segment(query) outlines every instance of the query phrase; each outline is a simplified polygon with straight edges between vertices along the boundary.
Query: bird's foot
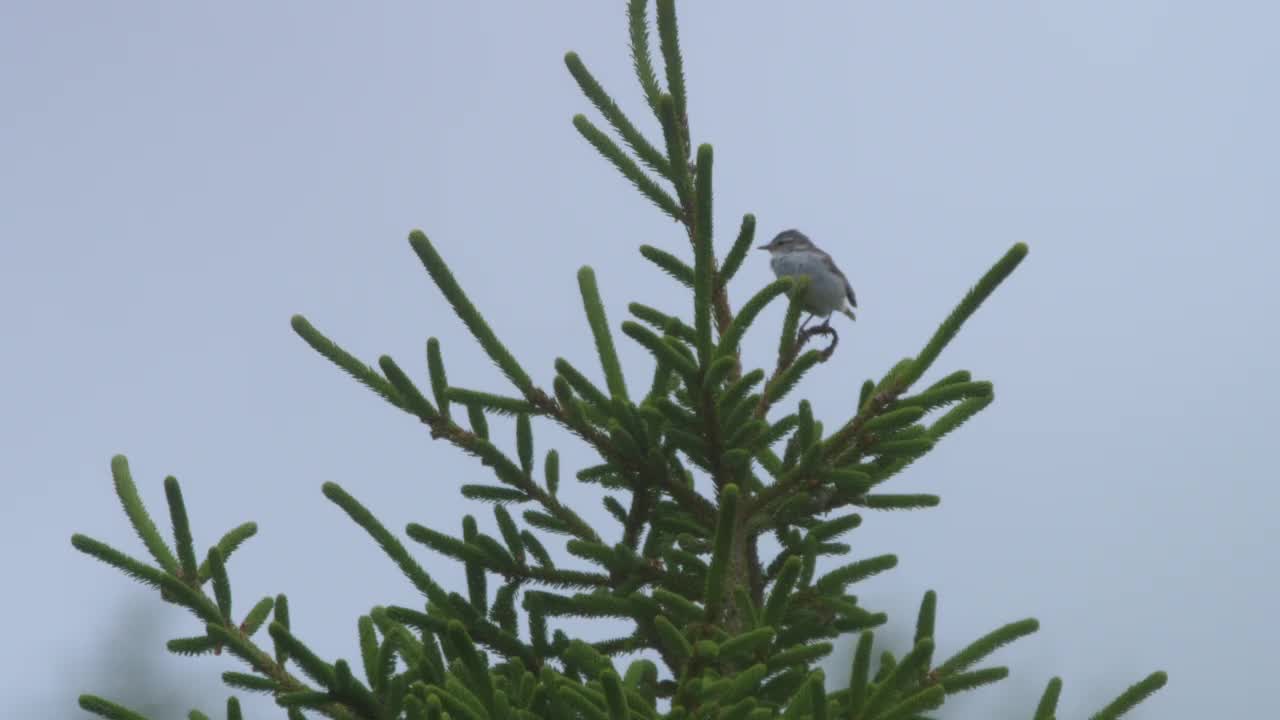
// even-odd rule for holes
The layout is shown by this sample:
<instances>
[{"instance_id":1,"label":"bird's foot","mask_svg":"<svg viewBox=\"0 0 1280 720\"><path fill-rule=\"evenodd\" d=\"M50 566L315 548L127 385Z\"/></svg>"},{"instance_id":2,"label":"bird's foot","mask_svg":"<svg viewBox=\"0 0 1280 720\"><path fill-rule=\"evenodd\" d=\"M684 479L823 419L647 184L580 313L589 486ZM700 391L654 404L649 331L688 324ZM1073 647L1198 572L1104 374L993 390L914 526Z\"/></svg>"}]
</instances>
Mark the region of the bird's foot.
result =
<instances>
[{"instance_id":1,"label":"bird's foot","mask_svg":"<svg viewBox=\"0 0 1280 720\"><path fill-rule=\"evenodd\" d=\"M826 361L832 356L839 341L838 335L836 331L830 324L828 318L828 322L805 329L799 332L795 347L797 352L810 340L819 335L830 337L830 342L828 346L821 351L821 360Z\"/></svg>"}]
</instances>

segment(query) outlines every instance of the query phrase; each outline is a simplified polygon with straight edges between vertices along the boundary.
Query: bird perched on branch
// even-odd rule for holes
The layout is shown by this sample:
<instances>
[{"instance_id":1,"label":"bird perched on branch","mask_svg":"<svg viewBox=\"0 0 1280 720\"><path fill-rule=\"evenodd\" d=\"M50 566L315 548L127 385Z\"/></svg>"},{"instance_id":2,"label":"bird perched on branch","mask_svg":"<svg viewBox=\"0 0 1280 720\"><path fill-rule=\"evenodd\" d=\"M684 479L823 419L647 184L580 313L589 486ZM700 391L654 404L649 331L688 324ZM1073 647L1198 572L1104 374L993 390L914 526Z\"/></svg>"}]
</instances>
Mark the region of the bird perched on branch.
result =
<instances>
[{"instance_id":1,"label":"bird perched on branch","mask_svg":"<svg viewBox=\"0 0 1280 720\"><path fill-rule=\"evenodd\" d=\"M778 277L803 276L809 278L809 284L803 300L804 307L811 315L826 318L820 327L830 328L830 315L834 312L841 312L856 321L853 309L857 307L855 294L847 279L828 254L813 244L807 236L797 230L791 229L780 233L769 243L758 248L769 251L771 258L771 267Z\"/></svg>"}]
</instances>

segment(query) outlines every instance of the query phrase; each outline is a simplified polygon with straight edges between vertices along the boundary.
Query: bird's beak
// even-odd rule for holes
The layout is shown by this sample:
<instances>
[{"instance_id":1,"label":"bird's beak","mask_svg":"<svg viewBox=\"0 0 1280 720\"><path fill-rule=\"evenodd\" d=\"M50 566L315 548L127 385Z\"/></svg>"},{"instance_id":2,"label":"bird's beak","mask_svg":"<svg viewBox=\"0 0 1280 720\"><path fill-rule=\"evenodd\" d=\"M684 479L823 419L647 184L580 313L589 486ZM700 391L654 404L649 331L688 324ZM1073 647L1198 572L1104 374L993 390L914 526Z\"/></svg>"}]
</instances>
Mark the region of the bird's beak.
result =
<instances>
[{"instance_id":1,"label":"bird's beak","mask_svg":"<svg viewBox=\"0 0 1280 720\"><path fill-rule=\"evenodd\" d=\"M757 246L756 249L759 250L766 250L770 247L767 245L763 245L761 246Z\"/></svg>"}]
</instances>

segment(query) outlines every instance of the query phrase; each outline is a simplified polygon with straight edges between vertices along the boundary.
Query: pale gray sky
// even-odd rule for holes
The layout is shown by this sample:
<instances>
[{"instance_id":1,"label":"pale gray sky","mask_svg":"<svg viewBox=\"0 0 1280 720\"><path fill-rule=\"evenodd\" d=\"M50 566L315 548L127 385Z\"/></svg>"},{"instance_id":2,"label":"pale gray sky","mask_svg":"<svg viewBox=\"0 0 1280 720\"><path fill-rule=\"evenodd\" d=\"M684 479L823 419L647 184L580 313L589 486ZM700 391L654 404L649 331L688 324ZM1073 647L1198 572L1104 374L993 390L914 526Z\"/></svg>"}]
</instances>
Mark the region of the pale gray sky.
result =
<instances>
[{"instance_id":1,"label":"pale gray sky","mask_svg":"<svg viewBox=\"0 0 1280 720\"><path fill-rule=\"evenodd\" d=\"M74 695L117 686L102 674L157 664L182 680L183 702L221 713L216 678L232 661L166 658L161 639L198 630L149 591L71 550L69 535L82 531L142 556L110 489L109 456L128 453L145 497L163 517L163 475L180 477L202 547L247 518L262 530L230 563L238 608L280 590L291 594L294 627L326 656L356 656L355 617L375 604L417 602L393 566L318 490L336 480L399 529L408 521L454 529L462 512L489 513L458 498L456 487L486 474L314 355L287 327L296 311L370 361L387 351L424 377L424 338L440 336L451 377L468 388L507 389L421 270L404 237L423 227L513 352L548 386L557 354L598 375L573 276L580 264L594 265L615 327L633 299L674 311L688 306L682 289L637 259L641 242L685 252L680 235L575 134L571 114L589 110L561 63L573 48L636 119L646 119L629 67L622 2L553 3L11 3L0 28L0 324L6 341L0 390L0 451L8 478L0 519L9 639L0 660L4 716L79 717ZM898 552L900 568L864 584L863 602L889 611L901 636L926 588L938 589L940 654L1004 622L1035 615L1044 629L996 656L1014 675L941 715L1027 718L1048 676L1065 677L1061 718L1081 718L1152 669L1168 669L1171 684L1133 718L1199 718L1256 715L1274 687L1276 506L1280 497L1269 436L1280 402L1275 321L1280 147L1275 36L1280 6L1265 2L977 2L681 4L694 139L716 145L719 243L725 246L744 211L758 214L761 235L799 226L837 257L856 286L862 310L834 358L802 388L829 427L850 412L860 383L916 350L968 285L1013 242L1028 241L1032 255L941 358L938 373L964 367L996 383L998 402L897 483L898 490L939 492L944 505L927 513L870 515L852 537L857 556ZM137 602L165 629L137 649L119 640ZM751 359L767 365L780 315L775 307L747 340ZM771 278L764 257L751 257L731 294L737 304ZM542 431L538 449L559 446L567 473L591 461L573 441ZM461 572L424 551L417 554L445 586L462 588ZM646 355L619 337L630 378L647 383ZM597 495L581 492L589 517L607 526Z\"/></svg>"}]
</instances>

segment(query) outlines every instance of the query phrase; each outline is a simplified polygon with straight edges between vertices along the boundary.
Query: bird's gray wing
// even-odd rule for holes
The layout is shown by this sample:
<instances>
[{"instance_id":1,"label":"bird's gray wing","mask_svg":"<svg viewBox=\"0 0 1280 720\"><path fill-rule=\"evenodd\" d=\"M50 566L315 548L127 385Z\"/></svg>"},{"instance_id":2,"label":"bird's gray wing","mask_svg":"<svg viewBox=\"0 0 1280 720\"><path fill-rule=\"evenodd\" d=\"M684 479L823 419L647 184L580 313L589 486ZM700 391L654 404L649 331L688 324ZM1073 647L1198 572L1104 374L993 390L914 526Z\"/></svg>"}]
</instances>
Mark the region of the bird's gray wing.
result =
<instances>
[{"instance_id":1,"label":"bird's gray wing","mask_svg":"<svg viewBox=\"0 0 1280 720\"><path fill-rule=\"evenodd\" d=\"M822 251L821 256L823 261L828 269L840 278L844 285L845 293L851 307L857 307L856 298L853 290L849 282L845 276L835 264L831 257L826 253Z\"/></svg>"}]
</instances>

